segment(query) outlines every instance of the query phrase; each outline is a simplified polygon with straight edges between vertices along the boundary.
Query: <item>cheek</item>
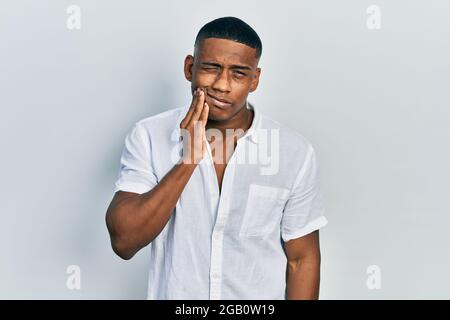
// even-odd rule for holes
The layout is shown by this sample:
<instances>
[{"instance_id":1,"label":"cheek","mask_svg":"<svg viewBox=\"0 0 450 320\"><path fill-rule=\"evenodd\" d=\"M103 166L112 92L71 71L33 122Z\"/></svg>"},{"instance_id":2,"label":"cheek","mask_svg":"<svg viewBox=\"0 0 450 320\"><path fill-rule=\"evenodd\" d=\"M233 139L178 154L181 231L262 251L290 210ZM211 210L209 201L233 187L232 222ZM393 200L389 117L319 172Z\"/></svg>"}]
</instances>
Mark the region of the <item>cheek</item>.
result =
<instances>
[{"instance_id":1,"label":"cheek","mask_svg":"<svg viewBox=\"0 0 450 320\"><path fill-rule=\"evenodd\" d=\"M193 79L197 86L203 87L207 87L211 86L214 82L215 80L215 76L211 74L201 73L203 72L199 72L197 73L196 73Z\"/></svg>"},{"instance_id":2,"label":"cheek","mask_svg":"<svg viewBox=\"0 0 450 320\"><path fill-rule=\"evenodd\" d=\"M235 84L233 87L233 93L236 99L239 100L244 100L247 98L250 88L251 87L247 84L242 84Z\"/></svg>"}]
</instances>

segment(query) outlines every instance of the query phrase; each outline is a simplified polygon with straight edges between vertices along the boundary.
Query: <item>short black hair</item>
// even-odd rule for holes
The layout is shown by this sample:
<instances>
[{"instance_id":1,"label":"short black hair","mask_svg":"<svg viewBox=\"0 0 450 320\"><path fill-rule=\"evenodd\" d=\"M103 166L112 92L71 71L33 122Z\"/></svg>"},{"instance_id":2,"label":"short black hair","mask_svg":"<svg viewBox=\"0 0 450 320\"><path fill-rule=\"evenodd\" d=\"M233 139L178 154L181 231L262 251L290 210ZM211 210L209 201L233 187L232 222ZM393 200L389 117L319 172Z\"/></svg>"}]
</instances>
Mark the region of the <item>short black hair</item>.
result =
<instances>
[{"instance_id":1,"label":"short black hair","mask_svg":"<svg viewBox=\"0 0 450 320\"><path fill-rule=\"evenodd\" d=\"M216 38L232 40L246 45L252 48L256 49L256 57L259 59L262 53L262 43L260 38L252 27L240 19L235 17L223 17L214 20L204 25L199 31L196 37L194 46L196 46L203 40L209 38Z\"/></svg>"}]
</instances>

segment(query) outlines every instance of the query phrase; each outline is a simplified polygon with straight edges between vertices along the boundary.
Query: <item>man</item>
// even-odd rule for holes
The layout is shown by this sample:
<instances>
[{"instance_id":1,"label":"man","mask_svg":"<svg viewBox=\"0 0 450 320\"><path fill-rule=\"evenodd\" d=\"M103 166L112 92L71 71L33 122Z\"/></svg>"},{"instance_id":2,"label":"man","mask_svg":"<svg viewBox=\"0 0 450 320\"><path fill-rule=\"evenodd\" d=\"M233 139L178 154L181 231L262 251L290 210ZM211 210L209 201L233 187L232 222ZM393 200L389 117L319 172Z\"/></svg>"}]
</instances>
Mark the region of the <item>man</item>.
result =
<instances>
[{"instance_id":1,"label":"man","mask_svg":"<svg viewBox=\"0 0 450 320\"><path fill-rule=\"evenodd\" d=\"M258 65L262 49L261 40L253 29L242 20L232 17L223 17L210 22L201 28L196 38L193 55L185 57L184 70L186 79L191 82L192 102L190 106L170 110L138 121L126 138L114 197L107 211L106 220L113 249L122 259L130 259L142 248L150 244L150 267L148 285L148 299L317 299L319 294L320 268L319 229L326 224L319 184L319 174L315 152L308 140L298 133L261 114L259 110L247 102L247 95L257 89L261 70ZM270 156L265 155L269 145L270 139Z\"/></svg>"}]
</instances>

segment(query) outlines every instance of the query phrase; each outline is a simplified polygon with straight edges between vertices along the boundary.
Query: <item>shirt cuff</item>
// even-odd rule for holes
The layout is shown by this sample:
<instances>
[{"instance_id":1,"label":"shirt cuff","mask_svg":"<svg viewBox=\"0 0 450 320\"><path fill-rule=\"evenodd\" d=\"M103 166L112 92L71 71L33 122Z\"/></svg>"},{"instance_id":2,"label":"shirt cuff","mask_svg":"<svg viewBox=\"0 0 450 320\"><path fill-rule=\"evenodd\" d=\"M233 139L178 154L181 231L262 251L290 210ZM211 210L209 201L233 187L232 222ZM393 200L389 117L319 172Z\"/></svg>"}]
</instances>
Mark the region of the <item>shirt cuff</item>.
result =
<instances>
[{"instance_id":1,"label":"shirt cuff","mask_svg":"<svg viewBox=\"0 0 450 320\"><path fill-rule=\"evenodd\" d=\"M319 217L310 222L304 227L300 229L293 233L282 233L282 238L284 242L304 236L308 234L325 226L328 222L328 221L325 216L324 217L323 215Z\"/></svg>"},{"instance_id":2,"label":"shirt cuff","mask_svg":"<svg viewBox=\"0 0 450 320\"><path fill-rule=\"evenodd\" d=\"M133 182L125 182L127 183L122 183L115 186L114 191L115 194L118 191L132 192L135 193L142 194L150 190L151 188L145 184Z\"/></svg>"}]
</instances>

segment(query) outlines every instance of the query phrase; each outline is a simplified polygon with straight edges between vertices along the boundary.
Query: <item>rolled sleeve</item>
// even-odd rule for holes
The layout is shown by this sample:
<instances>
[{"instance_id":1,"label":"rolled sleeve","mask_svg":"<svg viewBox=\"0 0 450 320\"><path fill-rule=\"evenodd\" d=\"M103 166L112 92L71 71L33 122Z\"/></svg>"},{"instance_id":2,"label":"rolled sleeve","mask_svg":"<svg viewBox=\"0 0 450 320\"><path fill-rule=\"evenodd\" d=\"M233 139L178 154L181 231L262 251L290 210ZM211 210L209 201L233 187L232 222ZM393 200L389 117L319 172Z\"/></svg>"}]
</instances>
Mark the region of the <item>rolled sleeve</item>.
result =
<instances>
[{"instance_id":1,"label":"rolled sleeve","mask_svg":"<svg viewBox=\"0 0 450 320\"><path fill-rule=\"evenodd\" d=\"M315 152L312 146L309 144L305 160L297 176L289 198L284 209L281 224L281 235L284 242L288 241L292 239L298 238L308 234L325 226L328 222L324 214L324 206L322 193L320 189L320 185L319 169Z\"/></svg>"},{"instance_id":2,"label":"rolled sleeve","mask_svg":"<svg viewBox=\"0 0 450 320\"><path fill-rule=\"evenodd\" d=\"M115 185L114 192L121 191L133 192L140 194L147 192L153 188L157 183L157 179L153 169L151 161L150 144L149 136L144 127L137 122L125 138L125 144L121 155L118 176Z\"/></svg>"}]
</instances>

